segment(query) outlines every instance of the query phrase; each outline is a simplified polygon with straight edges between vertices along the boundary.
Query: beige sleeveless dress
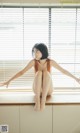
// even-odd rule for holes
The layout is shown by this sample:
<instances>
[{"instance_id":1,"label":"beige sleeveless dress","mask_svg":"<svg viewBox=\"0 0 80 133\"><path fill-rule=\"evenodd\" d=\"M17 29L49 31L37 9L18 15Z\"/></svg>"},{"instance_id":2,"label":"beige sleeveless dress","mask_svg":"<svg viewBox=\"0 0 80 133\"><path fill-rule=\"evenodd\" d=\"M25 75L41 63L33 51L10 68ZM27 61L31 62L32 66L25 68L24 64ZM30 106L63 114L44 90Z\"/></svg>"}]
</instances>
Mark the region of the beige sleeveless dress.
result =
<instances>
[{"instance_id":1,"label":"beige sleeveless dress","mask_svg":"<svg viewBox=\"0 0 80 133\"><path fill-rule=\"evenodd\" d=\"M34 67L35 73L35 78L34 79L32 88L34 93L36 93L36 91L35 87L36 89L35 84L35 80L37 80L36 77L36 75L38 71L42 71L47 70L50 77L51 83L49 90L48 95L52 93L53 91L53 85L51 76L50 72L51 73L50 60L48 57L46 61L42 66L40 63L40 61L39 61L35 59L34 58L35 63ZM42 93L42 86L40 92ZM43 75L42 77L42 82L43 80Z\"/></svg>"}]
</instances>

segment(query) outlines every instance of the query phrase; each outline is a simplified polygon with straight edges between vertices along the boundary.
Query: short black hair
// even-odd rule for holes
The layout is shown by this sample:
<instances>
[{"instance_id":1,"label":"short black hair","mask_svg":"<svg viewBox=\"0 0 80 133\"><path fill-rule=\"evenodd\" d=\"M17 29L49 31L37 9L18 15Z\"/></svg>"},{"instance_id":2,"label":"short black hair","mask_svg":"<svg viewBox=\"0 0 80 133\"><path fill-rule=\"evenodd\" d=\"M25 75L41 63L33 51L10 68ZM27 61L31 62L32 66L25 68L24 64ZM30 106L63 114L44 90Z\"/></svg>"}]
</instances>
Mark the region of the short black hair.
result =
<instances>
[{"instance_id":1,"label":"short black hair","mask_svg":"<svg viewBox=\"0 0 80 133\"><path fill-rule=\"evenodd\" d=\"M34 50L35 48L39 50L42 54L41 60L42 59L46 59L49 55L47 46L43 43L37 43L33 46L32 51L32 55L33 57Z\"/></svg>"}]
</instances>

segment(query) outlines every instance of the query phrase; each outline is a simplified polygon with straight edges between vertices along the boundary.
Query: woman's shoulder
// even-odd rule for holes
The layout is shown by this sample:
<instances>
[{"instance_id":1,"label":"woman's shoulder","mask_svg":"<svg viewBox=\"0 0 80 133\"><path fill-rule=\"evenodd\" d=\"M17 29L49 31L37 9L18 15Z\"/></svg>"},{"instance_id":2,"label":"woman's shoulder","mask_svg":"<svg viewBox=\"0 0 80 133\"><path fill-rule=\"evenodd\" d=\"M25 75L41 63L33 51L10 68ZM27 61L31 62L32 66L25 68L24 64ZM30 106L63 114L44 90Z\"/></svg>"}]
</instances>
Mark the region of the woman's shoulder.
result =
<instances>
[{"instance_id":1,"label":"woman's shoulder","mask_svg":"<svg viewBox=\"0 0 80 133\"><path fill-rule=\"evenodd\" d=\"M47 60L51 60L50 56L49 58L48 56Z\"/></svg>"},{"instance_id":2,"label":"woman's shoulder","mask_svg":"<svg viewBox=\"0 0 80 133\"><path fill-rule=\"evenodd\" d=\"M51 62L53 60L51 58L47 58L47 60Z\"/></svg>"},{"instance_id":3,"label":"woman's shoulder","mask_svg":"<svg viewBox=\"0 0 80 133\"><path fill-rule=\"evenodd\" d=\"M32 59L28 62L33 65L34 65L35 61L36 60Z\"/></svg>"},{"instance_id":4,"label":"woman's shoulder","mask_svg":"<svg viewBox=\"0 0 80 133\"><path fill-rule=\"evenodd\" d=\"M37 62L37 60L35 58L31 60L32 63L35 67L35 65Z\"/></svg>"},{"instance_id":5,"label":"woman's shoulder","mask_svg":"<svg viewBox=\"0 0 80 133\"><path fill-rule=\"evenodd\" d=\"M54 64L52 63L55 62L53 59L49 58L47 59L50 61L50 65Z\"/></svg>"},{"instance_id":6,"label":"woman's shoulder","mask_svg":"<svg viewBox=\"0 0 80 133\"><path fill-rule=\"evenodd\" d=\"M51 61L55 61L53 59L49 57L50 58L46 58L49 59Z\"/></svg>"}]
</instances>

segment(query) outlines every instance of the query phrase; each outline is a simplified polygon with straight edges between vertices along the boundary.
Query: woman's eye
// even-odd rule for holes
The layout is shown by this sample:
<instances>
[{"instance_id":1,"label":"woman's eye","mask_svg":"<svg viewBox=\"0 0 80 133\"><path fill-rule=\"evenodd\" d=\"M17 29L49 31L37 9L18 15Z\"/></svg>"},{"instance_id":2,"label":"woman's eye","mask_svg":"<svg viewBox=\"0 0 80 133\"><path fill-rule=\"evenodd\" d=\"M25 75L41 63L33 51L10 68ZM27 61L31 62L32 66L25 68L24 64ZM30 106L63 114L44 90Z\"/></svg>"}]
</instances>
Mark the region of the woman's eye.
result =
<instances>
[{"instance_id":1,"label":"woman's eye","mask_svg":"<svg viewBox=\"0 0 80 133\"><path fill-rule=\"evenodd\" d=\"M36 51L39 52L39 50Z\"/></svg>"},{"instance_id":2,"label":"woman's eye","mask_svg":"<svg viewBox=\"0 0 80 133\"><path fill-rule=\"evenodd\" d=\"M39 50L35 50L34 53L39 53Z\"/></svg>"},{"instance_id":3,"label":"woman's eye","mask_svg":"<svg viewBox=\"0 0 80 133\"><path fill-rule=\"evenodd\" d=\"M40 52L38 51L40 50L36 50L36 53Z\"/></svg>"}]
</instances>

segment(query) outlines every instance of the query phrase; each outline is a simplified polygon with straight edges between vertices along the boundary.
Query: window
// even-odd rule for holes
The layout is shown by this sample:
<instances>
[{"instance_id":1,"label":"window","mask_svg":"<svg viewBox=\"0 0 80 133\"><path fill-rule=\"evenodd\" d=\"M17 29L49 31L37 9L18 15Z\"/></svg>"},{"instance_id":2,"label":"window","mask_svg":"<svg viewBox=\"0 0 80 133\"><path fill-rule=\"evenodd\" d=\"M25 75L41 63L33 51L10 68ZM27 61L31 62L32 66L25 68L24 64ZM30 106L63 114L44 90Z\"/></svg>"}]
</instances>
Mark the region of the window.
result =
<instances>
[{"instance_id":1,"label":"window","mask_svg":"<svg viewBox=\"0 0 80 133\"><path fill-rule=\"evenodd\" d=\"M74 75L78 77L79 77L80 67L80 36L79 38L80 30L80 9L78 8L42 8L26 8L11 8L6 7L8 8L3 7L5 8L0 8L0 82L2 82L9 79L10 78L15 74L26 66L28 62L32 59L32 55L31 51L34 44L37 43L42 42L46 44L49 50L50 56L53 59L58 63L64 68L69 71ZM71 78L63 74L57 70L53 68L52 69L52 75L53 83L54 87L79 87L79 84ZM32 87L32 85L34 77L34 68L32 68L22 76L18 78L14 81L12 81L9 87L16 88L24 88L28 89Z\"/></svg>"}]
</instances>

